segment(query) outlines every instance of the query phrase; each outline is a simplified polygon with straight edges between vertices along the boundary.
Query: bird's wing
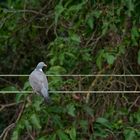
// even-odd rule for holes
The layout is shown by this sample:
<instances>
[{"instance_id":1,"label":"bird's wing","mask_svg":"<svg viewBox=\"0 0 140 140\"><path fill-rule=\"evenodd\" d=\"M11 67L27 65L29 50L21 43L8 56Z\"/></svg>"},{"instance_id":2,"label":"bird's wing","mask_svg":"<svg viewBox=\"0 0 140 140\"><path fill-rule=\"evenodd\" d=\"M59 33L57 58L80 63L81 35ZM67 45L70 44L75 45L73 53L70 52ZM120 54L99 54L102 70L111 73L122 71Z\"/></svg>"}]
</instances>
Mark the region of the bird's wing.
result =
<instances>
[{"instance_id":1,"label":"bird's wing","mask_svg":"<svg viewBox=\"0 0 140 140\"><path fill-rule=\"evenodd\" d=\"M44 73L38 71L34 71L30 74L29 79L29 81L33 89L33 91L34 89L36 93L37 92L41 94L42 94L41 90L43 89L41 88L45 88L47 92L48 90L48 82L46 77Z\"/></svg>"}]
</instances>

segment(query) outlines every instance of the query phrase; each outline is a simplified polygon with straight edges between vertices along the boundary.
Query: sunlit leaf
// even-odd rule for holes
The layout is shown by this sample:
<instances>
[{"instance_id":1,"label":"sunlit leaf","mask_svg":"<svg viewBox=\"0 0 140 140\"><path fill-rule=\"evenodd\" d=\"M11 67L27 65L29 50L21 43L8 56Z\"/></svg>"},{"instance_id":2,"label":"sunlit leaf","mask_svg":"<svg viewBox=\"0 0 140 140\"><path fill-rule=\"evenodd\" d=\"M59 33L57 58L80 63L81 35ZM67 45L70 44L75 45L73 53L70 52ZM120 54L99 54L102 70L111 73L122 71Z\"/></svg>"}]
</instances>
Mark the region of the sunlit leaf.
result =
<instances>
[{"instance_id":1,"label":"sunlit leaf","mask_svg":"<svg viewBox=\"0 0 140 140\"><path fill-rule=\"evenodd\" d=\"M17 135L19 135L18 132L19 131L14 131L12 136L11 139L12 140L19 140L19 136Z\"/></svg>"},{"instance_id":2,"label":"sunlit leaf","mask_svg":"<svg viewBox=\"0 0 140 140\"><path fill-rule=\"evenodd\" d=\"M138 138L136 134L135 130L127 129L127 127L124 131L124 135L126 140L136 140Z\"/></svg>"},{"instance_id":3,"label":"sunlit leaf","mask_svg":"<svg viewBox=\"0 0 140 140\"><path fill-rule=\"evenodd\" d=\"M72 128L70 128L67 132L70 136L71 140L76 140L76 130L73 126Z\"/></svg>"},{"instance_id":4,"label":"sunlit leaf","mask_svg":"<svg viewBox=\"0 0 140 140\"><path fill-rule=\"evenodd\" d=\"M75 106L72 104L68 104L66 108L69 115L70 115L74 117L75 115Z\"/></svg>"},{"instance_id":5,"label":"sunlit leaf","mask_svg":"<svg viewBox=\"0 0 140 140\"><path fill-rule=\"evenodd\" d=\"M103 22L102 31L102 35L105 35L108 29L109 25L110 24L106 21Z\"/></svg>"},{"instance_id":6,"label":"sunlit leaf","mask_svg":"<svg viewBox=\"0 0 140 140\"><path fill-rule=\"evenodd\" d=\"M30 86L29 81L25 82L24 85L23 90L27 90Z\"/></svg>"},{"instance_id":7,"label":"sunlit leaf","mask_svg":"<svg viewBox=\"0 0 140 140\"><path fill-rule=\"evenodd\" d=\"M91 116L93 116L93 108L91 108L88 106L84 106L84 108L85 112Z\"/></svg>"},{"instance_id":8,"label":"sunlit leaf","mask_svg":"<svg viewBox=\"0 0 140 140\"><path fill-rule=\"evenodd\" d=\"M56 136L56 132L55 134L49 136L47 140L57 140ZM46 139L45 138L45 140L46 140Z\"/></svg>"},{"instance_id":9,"label":"sunlit leaf","mask_svg":"<svg viewBox=\"0 0 140 140\"><path fill-rule=\"evenodd\" d=\"M65 131L61 130L63 131L59 130L58 129L57 134L59 137L59 139L64 140L70 140L67 134L63 132Z\"/></svg>"},{"instance_id":10,"label":"sunlit leaf","mask_svg":"<svg viewBox=\"0 0 140 140\"><path fill-rule=\"evenodd\" d=\"M1 90L6 91L17 91L17 88L13 86L9 86L4 88ZM19 90L19 92L20 92L20 91ZM12 93L13 92L11 92L11 93Z\"/></svg>"},{"instance_id":11,"label":"sunlit leaf","mask_svg":"<svg viewBox=\"0 0 140 140\"><path fill-rule=\"evenodd\" d=\"M44 102L43 98L39 97L41 96L36 96L35 100L35 104L34 102L33 105L36 111L40 111L41 109L41 104L43 100Z\"/></svg>"},{"instance_id":12,"label":"sunlit leaf","mask_svg":"<svg viewBox=\"0 0 140 140\"><path fill-rule=\"evenodd\" d=\"M80 37L76 34L72 34L71 36L71 40L76 41L74 42L80 43Z\"/></svg>"},{"instance_id":13,"label":"sunlit leaf","mask_svg":"<svg viewBox=\"0 0 140 140\"><path fill-rule=\"evenodd\" d=\"M80 120L80 125L81 127L86 129L88 127L88 123L87 120Z\"/></svg>"},{"instance_id":14,"label":"sunlit leaf","mask_svg":"<svg viewBox=\"0 0 140 140\"><path fill-rule=\"evenodd\" d=\"M99 69L101 69L103 61L104 56L105 54L104 50L100 50L97 56L96 63Z\"/></svg>"},{"instance_id":15,"label":"sunlit leaf","mask_svg":"<svg viewBox=\"0 0 140 140\"><path fill-rule=\"evenodd\" d=\"M93 17L89 17L87 21L87 23L92 30L93 28L93 20L94 22Z\"/></svg>"},{"instance_id":16,"label":"sunlit leaf","mask_svg":"<svg viewBox=\"0 0 140 140\"><path fill-rule=\"evenodd\" d=\"M69 9L69 11L79 11L82 7L83 3L76 5L72 5Z\"/></svg>"},{"instance_id":17,"label":"sunlit leaf","mask_svg":"<svg viewBox=\"0 0 140 140\"><path fill-rule=\"evenodd\" d=\"M52 118L54 125L60 127L58 128L63 128L62 120L61 120L60 116L56 114L57 115L52 116Z\"/></svg>"},{"instance_id":18,"label":"sunlit leaf","mask_svg":"<svg viewBox=\"0 0 140 140\"><path fill-rule=\"evenodd\" d=\"M27 130L31 130L32 128L32 127L28 120L24 120L24 124L25 124Z\"/></svg>"},{"instance_id":19,"label":"sunlit leaf","mask_svg":"<svg viewBox=\"0 0 140 140\"><path fill-rule=\"evenodd\" d=\"M38 140L46 140L46 137L44 136L37 139ZM52 140L51 138L50 140ZM55 139L54 138L54 140L55 140Z\"/></svg>"},{"instance_id":20,"label":"sunlit leaf","mask_svg":"<svg viewBox=\"0 0 140 140\"><path fill-rule=\"evenodd\" d=\"M115 59L114 55L107 53L106 52L106 56L107 62L110 66L111 65L113 64L116 58Z\"/></svg>"},{"instance_id":21,"label":"sunlit leaf","mask_svg":"<svg viewBox=\"0 0 140 140\"><path fill-rule=\"evenodd\" d=\"M111 129L111 125L109 121L105 118L99 117L101 118L97 118L96 123L98 123L110 129Z\"/></svg>"},{"instance_id":22,"label":"sunlit leaf","mask_svg":"<svg viewBox=\"0 0 140 140\"><path fill-rule=\"evenodd\" d=\"M68 52L65 52L65 54L71 58L76 59L76 56L72 53Z\"/></svg>"},{"instance_id":23,"label":"sunlit leaf","mask_svg":"<svg viewBox=\"0 0 140 140\"><path fill-rule=\"evenodd\" d=\"M64 8L61 3L57 5L56 4L55 11L55 24L57 24L58 20L59 17L64 10Z\"/></svg>"},{"instance_id":24,"label":"sunlit leaf","mask_svg":"<svg viewBox=\"0 0 140 140\"><path fill-rule=\"evenodd\" d=\"M59 66L53 66L49 69L48 73L52 74L56 74L65 73L66 71L63 67Z\"/></svg>"},{"instance_id":25,"label":"sunlit leaf","mask_svg":"<svg viewBox=\"0 0 140 140\"><path fill-rule=\"evenodd\" d=\"M97 11L93 11L95 12L93 13L96 18L99 18L102 12L102 11L95 10Z\"/></svg>"},{"instance_id":26,"label":"sunlit leaf","mask_svg":"<svg viewBox=\"0 0 140 140\"><path fill-rule=\"evenodd\" d=\"M39 119L36 114L32 114L30 118L31 122L34 126L35 129L41 129L41 127Z\"/></svg>"}]
</instances>

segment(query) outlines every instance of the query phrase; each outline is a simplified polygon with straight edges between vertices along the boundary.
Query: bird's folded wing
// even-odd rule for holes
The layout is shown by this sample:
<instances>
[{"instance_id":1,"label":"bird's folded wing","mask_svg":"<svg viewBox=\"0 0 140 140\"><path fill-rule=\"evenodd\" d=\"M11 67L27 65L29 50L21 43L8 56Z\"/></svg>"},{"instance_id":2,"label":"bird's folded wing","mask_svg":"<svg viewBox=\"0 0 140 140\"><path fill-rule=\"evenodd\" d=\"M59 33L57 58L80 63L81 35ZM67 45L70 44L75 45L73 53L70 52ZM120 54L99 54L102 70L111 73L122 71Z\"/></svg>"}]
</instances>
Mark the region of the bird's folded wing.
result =
<instances>
[{"instance_id":1,"label":"bird's folded wing","mask_svg":"<svg viewBox=\"0 0 140 140\"><path fill-rule=\"evenodd\" d=\"M48 82L45 75L42 73L35 71L33 72L32 72L29 78L30 83L33 89L38 92L41 93L42 88L45 87L47 91L48 89Z\"/></svg>"}]
</instances>

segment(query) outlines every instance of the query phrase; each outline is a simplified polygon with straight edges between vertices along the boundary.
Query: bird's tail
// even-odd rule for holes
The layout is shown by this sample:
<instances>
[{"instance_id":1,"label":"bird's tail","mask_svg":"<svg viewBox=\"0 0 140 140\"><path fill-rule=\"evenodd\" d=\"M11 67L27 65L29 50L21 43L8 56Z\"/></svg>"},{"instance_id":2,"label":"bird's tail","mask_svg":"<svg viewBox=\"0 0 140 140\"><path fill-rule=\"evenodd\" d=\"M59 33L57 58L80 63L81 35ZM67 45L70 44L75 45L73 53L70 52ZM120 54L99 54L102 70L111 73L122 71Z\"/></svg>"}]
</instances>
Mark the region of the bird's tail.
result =
<instances>
[{"instance_id":1,"label":"bird's tail","mask_svg":"<svg viewBox=\"0 0 140 140\"><path fill-rule=\"evenodd\" d=\"M47 104L51 104L52 103L50 98L44 98L45 103Z\"/></svg>"},{"instance_id":2,"label":"bird's tail","mask_svg":"<svg viewBox=\"0 0 140 140\"><path fill-rule=\"evenodd\" d=\"M41 92L43 97L44 97L45 103L49 104L50 102L49 94L47 89L46 88L42 88Z\"/></svg>"}]
</instances>

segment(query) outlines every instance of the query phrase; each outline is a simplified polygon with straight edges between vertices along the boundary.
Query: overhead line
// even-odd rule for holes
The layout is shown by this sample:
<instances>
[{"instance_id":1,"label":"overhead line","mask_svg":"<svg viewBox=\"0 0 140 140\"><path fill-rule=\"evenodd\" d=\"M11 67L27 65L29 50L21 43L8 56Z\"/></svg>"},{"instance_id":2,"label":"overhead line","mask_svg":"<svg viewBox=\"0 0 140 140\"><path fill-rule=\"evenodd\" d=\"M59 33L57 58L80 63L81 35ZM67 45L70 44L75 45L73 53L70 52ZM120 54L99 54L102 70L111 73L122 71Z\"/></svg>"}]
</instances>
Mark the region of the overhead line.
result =
<instances>
[{"instance_id":1,"label":"overhead line","mask_svg":"<svg viewBox=\"0 0 140 140\"><path fill-rule=\"evenodd\" d=\"M140 91L49 91L49 93L140 93ZM14 93L18 93L21 94L19 93L23 94L25 93L26 94L33 93L33 91L0 91L0 93L12 93L10 94Z\"/></svg>"},{"instance_id":2,"label":"overhead line","mask_svg":"<svg viewBox=\"0 0 140 140\"><path fill-rule=\"evenodd\" d=\"M60 75L56 75L48 74L45 76L52 77L104 77L108 76L109 77L140 77L140 74L74 74L70 75L68 74ZM24 74L1 74L0 77L27 77L30 75Z\"/></svg>"}]
</instances>

